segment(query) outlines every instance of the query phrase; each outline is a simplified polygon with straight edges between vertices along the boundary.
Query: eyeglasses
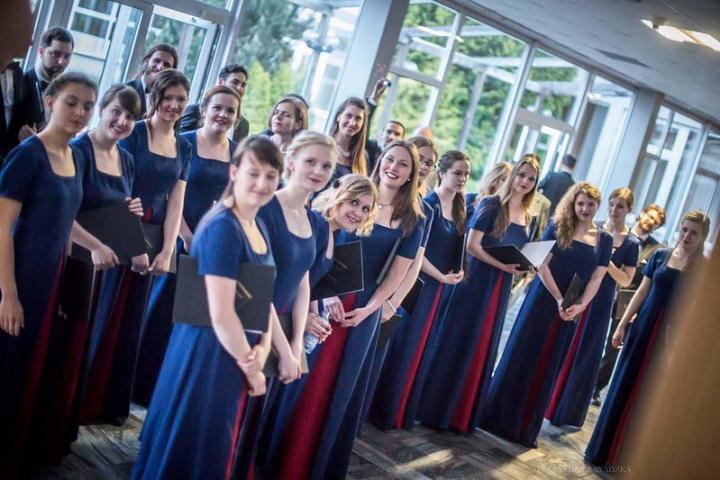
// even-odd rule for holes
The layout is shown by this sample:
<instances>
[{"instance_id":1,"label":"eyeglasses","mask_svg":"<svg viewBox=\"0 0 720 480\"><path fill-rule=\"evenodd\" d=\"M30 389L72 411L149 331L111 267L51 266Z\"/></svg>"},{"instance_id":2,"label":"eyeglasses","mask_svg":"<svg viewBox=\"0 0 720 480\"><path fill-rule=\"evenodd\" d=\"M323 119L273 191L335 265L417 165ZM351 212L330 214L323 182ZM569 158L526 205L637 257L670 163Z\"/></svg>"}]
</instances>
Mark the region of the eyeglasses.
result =
<instances>
[{"instance_id":1,"label":"eyeglasses","mask_svg":"<svg viewBox=\"0 0 720 480\"><path fill-rule=\"evenodd\" d=\"M424 166L430 167L431 168L435 166L436 165L435 161L434 161L431 159L423 157L420 157L420 159L419 163Z\"/></svg>"}]
</instances>

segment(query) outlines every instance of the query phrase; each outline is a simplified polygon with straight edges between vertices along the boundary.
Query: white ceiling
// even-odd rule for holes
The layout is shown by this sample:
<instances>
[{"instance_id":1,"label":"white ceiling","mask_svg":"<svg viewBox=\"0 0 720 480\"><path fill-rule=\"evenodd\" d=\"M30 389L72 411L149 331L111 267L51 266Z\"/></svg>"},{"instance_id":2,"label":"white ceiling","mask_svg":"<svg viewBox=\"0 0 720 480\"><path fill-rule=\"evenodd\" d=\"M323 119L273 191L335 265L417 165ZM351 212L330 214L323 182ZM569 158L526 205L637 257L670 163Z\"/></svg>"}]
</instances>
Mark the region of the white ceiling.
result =
<instances>
[{"instance_id":1,"label":"white ceiling","mask_svg":"<svg viewBox=\"0 0 720 480\"><path fill-rule=\"evenodd\" d=\"M629 82L662 92L671 100L720 124L720 52L701 46L667 40L641 23L641 19L652 20L655 16L666 17L666 24L690 30L705 32L720 40L720 0L458 0L465 6L503 24L510 24L514 30L551 47L579 62L596 67L602 72L609 72ZM641 64L610 57L608 53L636 60Z\"/></svg>"}]
</instances>

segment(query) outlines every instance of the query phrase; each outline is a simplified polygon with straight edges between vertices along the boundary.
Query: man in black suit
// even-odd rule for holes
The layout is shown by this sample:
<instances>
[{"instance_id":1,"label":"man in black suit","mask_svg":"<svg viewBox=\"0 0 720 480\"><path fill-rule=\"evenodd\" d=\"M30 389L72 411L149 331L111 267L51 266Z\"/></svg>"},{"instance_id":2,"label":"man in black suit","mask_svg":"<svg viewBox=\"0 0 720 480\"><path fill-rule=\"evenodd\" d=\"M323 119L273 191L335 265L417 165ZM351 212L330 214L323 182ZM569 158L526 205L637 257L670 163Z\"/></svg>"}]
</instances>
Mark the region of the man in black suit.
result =
<instances>
[{"instance_id":1,"label":"man in black suit","mask_svg":"<svg viewBox=\"0 0 720 480\"><path fill-rule=\"evenodd\" d=\"M652 236L653 232L665 223L665 210L657 204L649 204L643 208L630 232L640 240L640 249L636 271L632 281L626 290L636 291L642 280L644 267L649 259L656 250L665 246ZM617 303L613 306L613 313L609 333L596 384L592 402L595 405L600 405L600 392L609 383L618 355L619 350L612 347L612 336L620 320L615 314ZM630 323L627 328L632 328Z\"/></svg>"},{"instance_id":2,"label":"man in black suit","mask_svg":"<svg viewBox=\"0 0 720 480\"><path fill-rule=\"evenodd\" d=\"M227 86L235 91L242 101L247 87L248 73L244 66L234 64L230 64L223 67L219 73L218 84ZM181 118L179 131L183 132L196 130L200 126L201 112L201 104L192 104L187 106ZM239 142L249 135L249 123L246 118L241 115L241 104L238 113L238 119L233 131L232 138L235 142Z\"/></svg>"},{"instance_id":3,"label":"man in black suit","mask_svg":"<svg viewBox=\"0 0 720 480\"><path fill-rule=\"evenodd\" d=\"M564 194L573 186L575 182L571 175L576 163L576 158L568 154L563 157L560 171L548 173L538 186L538 190L549 199L551 203L550 210L550 217L554 214L555 209Z\"/></svg>"},{"instance_id":4,"label":"man in black suit","mask_svg":"<svg viewBox=\"0 0 720 480\"><path fill-rule=\"evenodd\" d=\"M22 103L24 91L23 71L17 62L10 62L0 74L0 92L2 100L0 103L0 164L2 164L2 159L7 156L10 150L18 144L20 130L22 119Z\"/></svg>"},{"instance_id":5,"label":"man in black suit","mask_svg":"<svg viewBox=\"0 0 720 480\"><path fill-rule=\"evenodd\" d=\"M153 46L146 52L143 58L143 70L136 78L126 83L135 89L141 100L141 115L145 115L147 111L149 94L154 81L158 74L164 70L177 68L178 60L178 54L174 47L168 44L161 43Z\"/></svg>"},{"instance_id":6,"label":"man in black suit","mask_svg":"<svg viewBox=\"0 0 720 480\"><path fill-rule=\"evenodd\" d=\"M39 132L45 126L46 116L43 94L48 85L54 78L63 73L69 64L74 49L74 40L69 31L61 27L51 27L42 34L36 62L34 66L24 73L23 87L22 116L18 137L19 142Z\"/></svg>"},{"instance_id":7,"label":"man in black suit","mask_svg":"<svg viewBox=\"0 0 720 480\"><path fill-rule=\"evenodd\" d=\"M379 141L374 139L368 141L366 145L368 172L371 172L374 168L375 163L382 152L388 145L395 141L404 139L406 131L405 127L399 120L389 120L380 134Z\"/></svg>"}]
</instances>

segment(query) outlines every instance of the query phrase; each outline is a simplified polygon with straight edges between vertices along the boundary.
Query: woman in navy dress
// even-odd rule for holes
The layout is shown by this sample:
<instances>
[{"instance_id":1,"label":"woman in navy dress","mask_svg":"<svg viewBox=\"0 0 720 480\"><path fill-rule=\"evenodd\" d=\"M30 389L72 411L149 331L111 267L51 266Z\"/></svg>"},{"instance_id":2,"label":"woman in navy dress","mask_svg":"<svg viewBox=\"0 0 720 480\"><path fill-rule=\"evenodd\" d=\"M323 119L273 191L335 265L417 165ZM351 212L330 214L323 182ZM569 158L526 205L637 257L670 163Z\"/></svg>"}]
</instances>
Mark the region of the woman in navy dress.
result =
<instances>
[{"instance_id":1,"label":"woman in navy dress","mask_svg":"<svg viewBox=\"0 0 720 480\"><path fill-rule=\"evenodd\" d=\"M645 387L648 366L656 352L662 352L656 346L668 325L667 313L680 290L685 273L698 267L703 258L703 246L709 232L710 219L701 211L692 211L685 214L681 223L678 241L674 249L662 249L655 252L646 265L642 282L629 304L612 338L613 347L622 349L607 395L585 454L585 459L594 466L615 466L623 453L625 435L633 418L637 397ZM626 337L625 332L631 320L633 325Z\"/></svg>"},{"instance_id":2,"label":"woman in navy dress","mask_svg":"<svg viewBox=\"0 0 720 480\"><path fill-rule=\"evenodd\" d=\"M514 245L520 249L528 240L527 234L531 216L530 210L539 172L539 164L533 157L526 157L512 168L508 181L502 184L498 195L484 196L470 221L466 244L468 277L457 286L445 316L446 329L439 339L436 357L429 359L427 380L420 394L418 418L426 425L436 429L452 429L471 434L478 425L481 409L495 363L514 274L518 275L517 265L501 263L486 252L485 248L497 245Z\"/></svg>"},{"instance_id":3,"label":"woman in navy dress","mask_svg":"<svg viewBox=\"0 0 720 480\"><path fill-rule=\"evenodd\" d=\"M177 254L190 252L193 234L201 218L219 198L228 182L228 168L236 143L228 139L228 133L238 118L240 100L236 92L227 86L219 85L209 90L205 95L201 104L201 113L204 119L201 129L179 135L190 144L192 153L186 187L180 233L176 248ZM175 273L167 273L154 279L143 321L143 336L153 338L153 342L143 342L138 359L138 370L144 373L136 379L133 392L133 401L148 406L163 359L172 328L172 316L176 279Z\"/></svg>"},{"instance_id":4,"label":"woman in navy dress","mask_svg":"<svg viewBox=\"0 0 720 480\"><path fill-rule=\"evenodd\" d=\"M609 218L602 227L613 236L613 252L608 270L594 299L579 321L574 337L559 373L545 417L552 423L559 426L566 425L577 427L582 427L591 401L598 374L609 327L617 286L626 287L630 284L634 276L638 259L640 244L638 238L631 234L625 223L625 217L633 206L633 195L631 190L623 187L612 191L609 200Z\"/></svg>"},{"instance_id":5,"label":"woman in navy dress","mask_svg":"<svg viewBox=\"0 0 720 480\"><path fill-rule=\"evenodd\" d=\"M367 103L363 99L356 97L349 97L339 105L334 114L330 134L335 140L337 144L338 160L332 180L339 178L350 173L368 175L366 154L365 149L367 138L369 115Z\"/></svg>"},{"instance_id":6,"label":"woman in navy dress","mask_svg":"<svg viewBox=\"0 0 720 480\"><path fill-rule=\"evenodd\" d=\"M135 176L132 196L141 198L144 212L143 222L163 228L164 238L161 251L151 262L147 271L161 275L169 270L179 228L191 152L190 144L174 134L174 126L187 103L189 83L186 77L176 70L165 70L157 75L150 94L151 103L146 120L137 122L130 136L118 143L135 158ZM128 417L139 344L143 341L152 342L152 338L142 337L142 319L151 285L151 278L146 271L132 271L126 267L107 272L105 282L113 282L113 286L102 291L94 321L103 326L100 337L91 340L91 361L88 365L88 382L81 414L81 423L104 421L120 426Z\"/></svg>"},{"instance_id":7,"label":"woman in navy dress","mask_svg":"<svg viewBox=\"0 0 720 480\"><path fill-rule=\"evenodd\" d=\"M276 102L271 111L269 116L267 125L272 133L270 137L273 142L285 156L287 150L293 139L298 133L308 128L308 115L307 108L304 103L294 96L285 96Z\"/></svg>"},{"instance_id":8,"label":"woman in navy dress","mask_svg":"<svg viewBox=\"0 0 720 480\"><path fill-rule=\"evenodd\" d=\"M467 218L472 218L474 212L481 200L484 196L496 195L509 176L513 166L507 162L500 162L493 165L489 170L482 178L479 183L477 193L466 193L467 214Z\"/></svg>"},{"instance_id":9,"label":"woman in navy dress","mask_svg":"<svg viewBox=\"0 0 720 480\"><path fill-rule=\"evenodd\" d=\"M574 333L576 325L574 319L583 312L594 297L606 272L612 249L612 235L598 229L592 222L602 198L599 189L587 182L580 182L569 190L558 205L553 222L549 224L542 239L558 241L543 264L538 268L538 275L533 282L517 317L506 346L490 384L483 414L482 427L506 439L533 448L537 446L537 439L555 380ZM562 308L563 297L575 273L587 284L576 303L566 309Z\"/></svg>"},{"instance_id":10,"label":"woman in navy dress","mask_svg":"<svg viewBox=\"0 0 720 480\"><path fill-rule=\"evenodd\" d=\"M353 442L359 428L370 370L376 346L382 308L400 283L417 255L423 232L424 224L417 188L418 155L415 147L406 142L394 142L384 152L374 171L372 179L378 189L378 212L371 235L362 238L364 291L343 296L341 300L345 314L342 322L333 324L333 332L319 348L319 355L296 404L283 439L284 448L280 456L278 478L342 478L346 473L351 454ZM358 239L356 235L341 232L339 243ZM384 277L379 278L388 258L391 264ZM397 245L394 258L389 259L395 245Z\"/></svg>"},{"instance_id":11,"label":"woman in navy dress","mask_svg":"<svg viewBox=\"0 0 720 480\"><path fill-rule=\"evenodd\" d=\"M59 75L46 89L43 103L50 114L49 123L39 135L28 138L10 152L0 174L0 383L2 390L0 402L0 472L11 478L22 474L22 470L32 461L32 454L43 454L35 449L36 442L51 432L33 430L36 416L46 408L37 402L37 395L44 387L43 369L52 359L47 356L55 320L59 287L71 228L82 199L82 183L84 162L81 152L69 144L72 138L87 125L97 96L97 86L88 78L78 72Z\"/></svg>"},{"instance_id":12,"label":"woman in navy dress","mask_svg":"<svg viewBox=\"0 0 720 480\"><path fill-rule=\"evenodd\" d=\"M448 151L440 158L438 169L440 184L437 189L426 196L424 200L433 210L433 220L430 228L429 239L422 262L420 278L424 284L418 296L412 316L399 327L389 344L373 399L369 417L370 423L383 430L394 428L411 428L415 419L415 409L407 410L411 392L417 387L416 376L422 358L435 356L430 352L436 344L434 337L439 333L437 322L443 315L454 286L463 279L462 267L458 264L465 232L465 211L464 186L470 171L470 161L464 153L457 151Z\"/></svg>"},{"instance_id":13,"label":"woman in navy dress","mask_svg":"<svg viewBox=\"0 0 720 480\"><path fill-rule=\"evenodd\" d=\"M267 137L254 135L244 140L232 157L229 174L230 181L220 200L200 222L192 243L191 255L197 257L199 274L205 276L212 327L178 324L174 326L143 429L140 448L133 471L133 479L180 478L207 479L251 478L253 431L259 419L262 399L255 398L265 393L266 382L262 369L269 352L272 335L268 332L246 330L235 312L236 277L239 266L244 263L274 265L269 235L263 221L256 217L258 210L272 198L278 185L283 165L282 155ZM270 320L277 315L271 305Z\"/></svg>"},{"instance_id":14,"label":"woman in navy dress","mask_svg":"<svg viewBox=\"0 0 720 480\"><path fill-rule=\"evenodd\" d=\"M142 207L140 199L130 199L134 174L134 163L131 155L117 146L117 142L130 134L140 110L140 100L134 89L122 84L115 84L105 93L99 103L99 124L95 129L74 139L71 144L81 152L84 159L83 196L79 212L97 209L120 203L127 203L130 211L142 217ZM54 328L53 335L55 346L52 364L48 364L46 375L55 379L54 385L42 393L45 406L41 428L47 432L47 443L38 448L53 462L59 461L61 456L69 450L69 442L75 439L77 434L79 409L85 379L83 364L92 325L92 310L89 317L81 317L67 310ZM95 305L101 288L108 286L102 282L103 270L115 267L119 260L111 249L74 222L70 235L74 242L89 249L95 269L94 285L86 291L81 291L79 279L68 271L62 280L72 286L77 299ZM141 268L147 268L147 255L142 255L134 261L140 262Z\"/></svg>"},{"instance_id":15,"label":"woman in navy dress","mask_svg":"<svg viewBox=\"0 0 720 480\"><path fill-rule=\"evenodd\" d=\"M368 236L372 230L377 208L375 204L377 192L373 183L365 175L349 174L334 181L332 187L321 194L313 203L314 208L311 212L317 249L316 257L309 273L309 280L311 289L331 270L333 262L332 256L334 247L343 232L352 233L360 237ZM272 478L276 473L279 466L278 455L286 425L308 377L306 374L298 380L278 388L283 392L277 395L272 406L266 408L266 422L264 426L264 435L259 446L258 462L264 465L266 475ZM341 303L335 302L336 297L328 299L328 305L324 306L321 300L311 301L304 335L316 336L320 345L332 334L332 328L320 315L321 310L337 321L345 318ZM306 347L308 367L311 372L321 349L318 345L309 352Z\"/></svg>"}]
</instances>

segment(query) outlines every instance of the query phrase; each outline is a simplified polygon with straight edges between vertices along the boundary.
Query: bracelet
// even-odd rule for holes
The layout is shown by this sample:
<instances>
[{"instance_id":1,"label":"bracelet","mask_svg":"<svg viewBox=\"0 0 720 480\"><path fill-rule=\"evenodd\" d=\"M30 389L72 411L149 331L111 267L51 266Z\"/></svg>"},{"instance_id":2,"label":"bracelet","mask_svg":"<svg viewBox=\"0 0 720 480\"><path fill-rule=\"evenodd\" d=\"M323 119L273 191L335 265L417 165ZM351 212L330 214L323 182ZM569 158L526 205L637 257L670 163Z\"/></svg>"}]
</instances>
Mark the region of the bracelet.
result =
<instances>
[{"instance_id":1,"label":"bracelet","mask_svg":"<svg viewBox=\"0 0 720 480\"><path fill-rule=\"evenodd\" d=\"M390 301L389 299L385 301L389 306L394 314L398 313L397 312L397 310Z\"/></svg>"}]
</instances>

